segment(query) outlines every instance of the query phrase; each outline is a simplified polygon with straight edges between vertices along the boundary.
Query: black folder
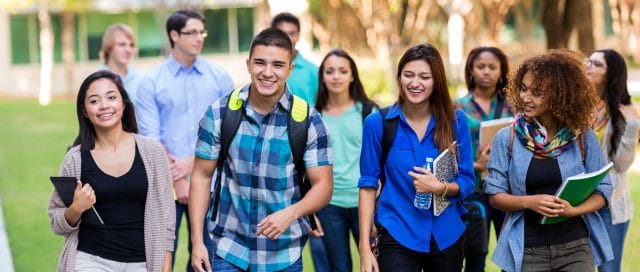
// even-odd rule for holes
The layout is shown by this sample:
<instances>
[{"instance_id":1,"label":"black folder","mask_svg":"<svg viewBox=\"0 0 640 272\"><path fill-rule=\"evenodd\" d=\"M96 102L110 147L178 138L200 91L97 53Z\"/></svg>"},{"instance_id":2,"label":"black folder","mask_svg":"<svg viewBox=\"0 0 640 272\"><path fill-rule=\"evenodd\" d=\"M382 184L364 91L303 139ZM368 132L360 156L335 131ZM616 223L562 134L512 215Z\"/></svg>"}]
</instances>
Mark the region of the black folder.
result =
<instances>
[{"instance_id":1,"label":"black folder","mask_svg":"<svg viewBox=\"0 0 640 272\"><path fill-rule=\"evenodd\" d=\"M63 177L52 176L50 179L65 205L69 207L73 201L74 194L77 183L76 184L77 179L74 177ZM92 226L100 226L104 225L104 223L99 215L92 205L91 209L86 210L82 215L81 219L83 223Z\"/></svg>"}]
</instances>

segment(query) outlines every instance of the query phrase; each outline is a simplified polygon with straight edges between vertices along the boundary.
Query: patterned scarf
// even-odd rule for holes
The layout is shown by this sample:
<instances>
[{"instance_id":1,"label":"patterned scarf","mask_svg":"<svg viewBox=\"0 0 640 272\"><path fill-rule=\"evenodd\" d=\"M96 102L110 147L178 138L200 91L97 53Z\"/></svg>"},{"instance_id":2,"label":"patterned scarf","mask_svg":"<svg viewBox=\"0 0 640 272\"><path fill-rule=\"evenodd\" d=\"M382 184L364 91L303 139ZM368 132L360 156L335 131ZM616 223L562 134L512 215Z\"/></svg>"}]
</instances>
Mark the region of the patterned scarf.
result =
<instances>
[{"instance_id":1,"label":"patterned scarf","mask_svg":"<svg viewBox=\"0 0 640 272\"><path fill-rule=\"evenodd\" d=\"M563 152L570 149L572 147L571 143L576 139L579 134L579 131L575 131L565 127L561 127L551 141L547 140L546 129L539 123L537 119L527 120L524 114L520 113L516 116L514 124L517 137L523 146L530 150L539 157L554 158L558 156Z\"/></svg>"}]
</instances>

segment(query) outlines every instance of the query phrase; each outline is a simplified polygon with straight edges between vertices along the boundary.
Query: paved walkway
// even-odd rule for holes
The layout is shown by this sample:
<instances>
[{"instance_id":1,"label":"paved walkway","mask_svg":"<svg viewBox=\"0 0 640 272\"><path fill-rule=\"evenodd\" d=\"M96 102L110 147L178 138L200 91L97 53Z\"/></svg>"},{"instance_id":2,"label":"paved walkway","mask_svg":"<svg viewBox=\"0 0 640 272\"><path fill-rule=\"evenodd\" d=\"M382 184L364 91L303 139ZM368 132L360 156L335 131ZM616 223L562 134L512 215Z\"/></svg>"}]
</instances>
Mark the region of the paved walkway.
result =
<instances>
[{"instance_id":1,"label":"paved walkway","mask_svg":"<svg viewBox=\"0 0 640 272\"><path fill-rule=\"evenodd\" d=\"M7 272L13 272L14 270L8 239L4 222L4 218L2 210L2 202L0 197L0 271Z\"/></svg>"}]
</instances>

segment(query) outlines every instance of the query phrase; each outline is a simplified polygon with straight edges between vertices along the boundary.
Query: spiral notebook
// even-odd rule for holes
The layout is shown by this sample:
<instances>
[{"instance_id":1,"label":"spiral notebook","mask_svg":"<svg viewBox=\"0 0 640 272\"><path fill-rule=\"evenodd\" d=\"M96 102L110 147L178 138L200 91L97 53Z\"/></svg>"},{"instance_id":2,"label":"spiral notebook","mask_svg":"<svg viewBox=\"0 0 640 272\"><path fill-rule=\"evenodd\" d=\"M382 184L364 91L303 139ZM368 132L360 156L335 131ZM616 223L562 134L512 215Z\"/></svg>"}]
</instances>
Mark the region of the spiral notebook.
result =
<instances>
[{"instance_id":1,"label":"spiral notebook","mask_svg":"<svg viewBox=\"0 0 640 272\"><path fill-rule=\"evenodd\" d=\"M451 145L451 147L447 149L440 154L436 158L433 163L433 174L439 181L448 183L452 181L456 178L458 174L457 151L457 142L454 141ZM438 217L451 203L446 196L442 196L435 194L433 196L433 214Z\"/></svg>"}]
</instances>

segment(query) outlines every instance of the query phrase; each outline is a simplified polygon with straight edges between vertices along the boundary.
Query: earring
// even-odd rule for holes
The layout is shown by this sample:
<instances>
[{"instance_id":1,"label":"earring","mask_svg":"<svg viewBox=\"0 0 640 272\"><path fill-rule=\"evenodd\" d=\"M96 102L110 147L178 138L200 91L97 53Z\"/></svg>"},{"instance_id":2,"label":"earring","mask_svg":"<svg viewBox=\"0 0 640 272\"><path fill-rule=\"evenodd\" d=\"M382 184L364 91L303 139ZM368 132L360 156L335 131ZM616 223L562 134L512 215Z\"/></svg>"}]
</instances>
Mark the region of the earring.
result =
<instances>
[{"instance_id":1,"label":"earring","mask_svg":"<svg viewBox=\"0 0 640 272\"><path fill-rule=\"evenodd\" d=\"M498 83L498 85L502 84L502 80L503 82L502 77L500 77Z\"/></svg>"},{"instance_id":2,"label":"earring","mask_svg":"<svg viewBox=\"0 0 640 272\"><path fill-rule=\"evenodd\" d=\"M469 81L471 82L475 82L474 81L473 75L470 75L469 77Z\"/></svg>"}]
</instances>

